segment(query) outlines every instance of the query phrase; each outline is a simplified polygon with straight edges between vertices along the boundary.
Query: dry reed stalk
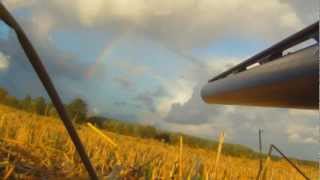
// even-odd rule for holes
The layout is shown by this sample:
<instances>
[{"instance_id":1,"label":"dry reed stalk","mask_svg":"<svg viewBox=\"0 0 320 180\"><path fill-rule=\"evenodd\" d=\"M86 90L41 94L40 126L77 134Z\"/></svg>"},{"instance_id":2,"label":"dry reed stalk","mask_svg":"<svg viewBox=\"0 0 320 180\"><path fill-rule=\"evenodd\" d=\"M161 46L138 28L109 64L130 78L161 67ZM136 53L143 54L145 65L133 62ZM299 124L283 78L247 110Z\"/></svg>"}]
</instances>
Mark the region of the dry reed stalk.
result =
<instances>
[{"instance_id":1,"label":"dry reed stalk","mask_svg":"<svg viewBox=\"0 0 320 180\"><path fill-rule=\"evenodd\" d=\"M183 175L182 168L182 164L183 164L182 160L183 146L183 138L184 137L180 136L180 142L179 157L179 180L182 180L182 173Z\"/></svg>"},{"instance_id":2,"label":"dry reed stalk","mask_svg":"<svg viewBox=\"0 0 320 180\"><path fill-rule=\"evenodd\" d=\"M268 156L264 165L262 169L259 178L258 176L258 180L265 180L266 178L267 170L271 161L271 157L269 156Z\"/></svg>"},{"instance_id":3,"label":"dry reed stalk","mask_svg":"<svg viewBox=\"0 0 320 180\"><path fill-rule=\"evenodd\" d=\"M117 144L113 142L111 138L110 138L97 128L90 123L87 123L88 126L94 131L106 140L107 140L107 142L111 144L113 147L117 147Z\"/></svg>"},{"instance_id":4,"label":"dry reed stalk","mask_svg":"<svg viewBox=\"0 0 320 180\"><path fill-rule=\"evenodd\" d=\"M6 138L0 138L1 140L6 142L9 143L21 145L24 145L24 143L20 141L12 139Z\"/></svg>"},{"instance_id":5,"label":"dry reed stalk","mask_svg":"<svg viewBox=\"0 0 320 180\"><path fill-rule=\"evenodd\" d=\"M151 179L151 180L155 180L156 179L156 175L155 168L152 168Z\"/></svg>"},{"instance_id":6,"label":"dry reed stalk","mask_svg":"<svg viewBox=\"0 0 320 180\"><path fill-rule=\"evenodd\" d=\"M175 162L169 173L169 175L170 179L174 179L175 170L176 166Z\"/></svg>"},{"instance_id":7,"label":"dry reed stalk","mask_svg":"<svg viewBox=\"0 0 320 180\"><path fill-rule=\"evenodd\" d=\"M111 138L110 138L100 130L91 124L91 123L87 123L87 124L90 128L104 139L110 144L113 146L111 147L115 149L114 150L113 152L115 153L116 160L116 164L119 165L122 163L120 159L120 156L118 150L117 152L118 146Z\"/></svg>"},{"instance_id":8,"label":"dry reed stalk","mask_svg":"<svg viewBox=\"0 0 320 180\"><path fill-rule=\"evenodd\" d=\"M214 167L214 171L213 173L216 178L216 176L217 170L221 154L222 150L222 148L224 141L225 133L223 132L221 132L219 138L219 143L218 147L217 154Z\"/></svg>"},{"instance_id":9,"label":"dry reed stalk","mask_svg":"<svg viewBox=\"0 0 320 180\"><path fill-rule=\"evenodd\" d=\"M208 180L209 178L209 176L206 165L204 165L203 170L203 172L204 180Z\"/></svg>"},{"instance_id":10,"label":"dry reed stalk","mask_svg":"<svg viewBox=\"0 0 320 180\"><path fill-rule=\"evenodd\" d=\"M9 168L5 174L3 178L3 180L5 180L9 179L9 178L13 172L15 168L15 166L13 166L9 167Z\"/></svg>"}]
</instances>

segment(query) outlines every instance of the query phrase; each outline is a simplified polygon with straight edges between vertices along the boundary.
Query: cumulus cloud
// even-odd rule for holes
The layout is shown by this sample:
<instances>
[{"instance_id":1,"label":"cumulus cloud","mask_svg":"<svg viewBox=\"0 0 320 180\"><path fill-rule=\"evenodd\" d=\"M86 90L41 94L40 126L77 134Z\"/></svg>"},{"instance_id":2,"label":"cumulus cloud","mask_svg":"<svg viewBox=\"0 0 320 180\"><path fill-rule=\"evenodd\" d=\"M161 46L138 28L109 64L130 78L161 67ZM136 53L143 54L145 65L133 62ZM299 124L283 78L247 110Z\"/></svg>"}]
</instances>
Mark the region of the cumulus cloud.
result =
<instances>
[{"instance_id":1,"label":"cumulus cloud","mask_svg":"<svg viewBox=\"0 0 320 180\"><path fill-rule=\"evenodd\" d=\"M96 0L74 0L70 1L56 0L45 1L37 0L30 1L24 0L4 0L4 3L12 10L23 7L31 9L34 19L36 19L43 32L48 32L52 28L75 28L79 26L86 27L98 27L107 30L115 29L120 32L124 29L133 28L135 32L159 41L182 48L186 48L204 46L217 38L232 34L239 36L259 37L265 40L275 39L298 30L304 26L303 18L303 14L297 14L294 7L290 2L284 3L280 0L274 0L264 1L257 3L247 0L228 0L222 1L214 0L204 0L200 1L188 0L181 0L175 1L167 0L161 1L129 0L114 0L110 1Z\"/></svg>"},{"instance_id":2,"label":"cumulus cloud","mask_svg":"<svg viewBox=\"0 0 320 180\"><path fill-rule=\"evenodd\" d=\"M307 4L305 1L297 0L280 0L281 3L285 3L289 5L293 8L297 15L304 23L305 24L309 24L314 23L318 18L319 20L319 5L320 5L318 0L309 0Z\"/></svg>"},{"instance_id":3,"label":"cumulus cloud","mask_svg":"<svg viewBox=\"0 0 320 180\"><path fill-rule=\"evenodd\" d=\"M189 100L192 94L192 88L194 84L193 82L182 79L164 80L163 78L160 82L167 93L166 92L166 96L162 96L159 100L158 104L157 105L157 109L160 115L165 116L171 108L172 104L183 104Z\"/></svg>"},{"instance_id":4,"label":"cumulus cloud","mask_svg":"<svg viewBox=\"0 0 320 180\"><path fill-rule=\"evenodd\" d=\"M135 98L135 100L142 104L145 107L151 112L154 113L159 112L158 105L158 101L163 97L167 96L167 91L161 86L160 86L155 89L156 90L151 91L147 91L142 93L139 93Z\"/></svg>"},{"instance_id":5,"label":"cumulus cloud","mask_svg":"<svg viewBox=\"0 0 320 180\"><path fill-rule=\"evenodd\" d=\"M27 93L34 96L38 96L41 95L46 96L45 91L23 51L14 33L11 30L7 39L2 39L0 42L0 48L2 52L1 60L1 69L6 68L6 73L1 76L1 85L7 87L10 92L19 96L23 96ZM37 50L51 77L60 89L59 85L63 84L63 90L62 92L67 94L79 92L75 87L70 86L70 84L75 85L74 81L79 81L84 80L84 72L87 67L77 62L78 56L71 53L58 50L50 41L51 40L41 38L37 32L31 30L28 37L31 39ZM24 19L23 23L28 30L33 28L28 19ZM69 81L67 86L61 82L65 82Z\"/></svg>"},{"instance_id":6,"label":"cumulus cloud","mask_svg":"<svg viewBox=\"0 0 320 180\"><path fill-rule=\"evenodd\" d=\"M129 89L133 87L134 85L134 83L127 78L129 77L123 76L118 76L114 78L113 77L114 82L118 83L121 87L125 89Z\"/></svg>"},{"instance_id":7,"label":"cumulus cloud","mask_svg":"<svg viewBox=\"0 0 320 180\"><path fill-rule=\"evenodd\" d=\"M13 10L16 9L24 7L31 5L36 1L34 0L29 0L31 1L23 0L3 0L4 4L9 8Z\"/></svg>"},{"instance_id":8,"label":"cumulus cloud","mask_svg":"<svg viewBox=\"0 0 320 180\"><path fill-rule=\"evenodd\" d=\"M10 57L4 54L2 53L4 52L0 52L0 71L5 71L9 68L10 64Z\"/></svg>"},{"instance_id":9,"label":"cumulus cloud","mask_svg":"<svg viewBox=\"0 0 320 180\"><path fill-rule=\"evenodd\" d=\"M140 76L146 73L152 73L152 72L149 67L142 64L137 64L131 63L127 61L123 60L116 60L118 61L110 62L114 68L116 68L122 71L122 73L126 76L132 77L133 76Z\"/></svg>"},{"instance_id":10,"label":"cumulus cloud","mask_svg":"<svg viewBox=\"0 0 320 180\"><path fill-rule=\"evenodd\" d=\"M213 114L218 113L220 108L213 108L209 106L208 106L201 100L200 95L200 85L195 86L197 87L188 87L188 88L192 93L190 97L187 97L184 102L171 102L168 114L165 118L164 120L168 122L170 122L178 124L200 124L207 123L209 119L209 114L206 112L212 112ZM182 88L181 91L183 91ZM178 91L177 94L179 93Z\"/></svg>"},{"instance_id":11,"label":"cumulus cloud","mask_svg":"<svg viewBox=\"0 0 320 180\"><path fill-rule=\"evenodd\" d=\"M317 135L317 131L319 128L318 126L312 127L309 126L302 123L298 123L300 124L288 124L287 130L288 138L290 142L300 143L315 144L319 143L319 138L317 138L318 134Z\"/></svg>"}]
</instances>

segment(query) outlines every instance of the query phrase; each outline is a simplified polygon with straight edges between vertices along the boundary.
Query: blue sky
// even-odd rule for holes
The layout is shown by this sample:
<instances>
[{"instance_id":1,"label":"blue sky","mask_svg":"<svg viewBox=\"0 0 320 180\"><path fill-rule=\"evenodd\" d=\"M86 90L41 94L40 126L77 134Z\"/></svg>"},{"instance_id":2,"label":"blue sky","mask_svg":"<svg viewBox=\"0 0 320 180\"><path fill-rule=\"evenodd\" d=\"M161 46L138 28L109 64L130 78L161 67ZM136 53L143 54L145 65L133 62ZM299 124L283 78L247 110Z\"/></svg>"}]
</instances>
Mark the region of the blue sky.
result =
<instances>
[{"instance_id":1,"label":"blue sky","mask_svg":"<svg viewBox=\"0 0 320 180\"><path fill-rule=\"evenodd\" d=\"M72 9L69 1L52 0L44 2L39 0L30 1L22 0L13 1L2 0L22 25L37 49L65 102L75 97L82 97L89 103L91 114L100 114L139 123L150 124L163 129L187 133L198 136L215 139L220 131L226 131L227 142L244 144L256 149L256 131L260 128L264 129L266 142L278 145L292 156L315 160L319 146L317 141L318 117L317 112L290 109L207 105L202 102L199 92L201 87L213 76L251 56L287 36L316 21L318 12L313 12L315 1L302 2L297 0L276 0L264 1L259 4L247 1L198 1L194 7L194 1L152 1L134 0L130 1L76 0L72 1ZM22 52L12 32L4 25L0 23L0 78L0 86L5 86L21 98L27 93L34 96L45 95L44 91Z\"/></svg>"}]
</instances>

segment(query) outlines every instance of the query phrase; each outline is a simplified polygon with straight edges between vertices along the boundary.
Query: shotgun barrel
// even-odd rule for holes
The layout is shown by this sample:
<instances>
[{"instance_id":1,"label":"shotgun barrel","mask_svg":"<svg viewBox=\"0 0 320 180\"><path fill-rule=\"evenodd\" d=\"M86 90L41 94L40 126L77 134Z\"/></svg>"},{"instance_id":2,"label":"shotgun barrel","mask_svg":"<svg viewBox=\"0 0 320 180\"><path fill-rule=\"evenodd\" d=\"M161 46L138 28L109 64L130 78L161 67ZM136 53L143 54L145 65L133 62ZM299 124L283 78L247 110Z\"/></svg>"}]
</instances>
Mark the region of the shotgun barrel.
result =
<instances>
[{"instance_id":1,"label":"shotgun barrel","mask_svg":"<svg viewBox=\"0 0 320 180\"><path fill-rule=\"evenodd\" d=\"M307 109L318 109L319 93L319 45L318 41L319 35L319 24L318 22L310 26L260 53L232 68L224 72L212 79L202 88L201 93L202 99L206 102L210 104L243 105L256 106L277 107ZM289 54L283 55L283 51L309 39L316 39L317 43ZM247 67L254 64L258 64L257 66L250 68Z\"/></svg>"}]
</instances>

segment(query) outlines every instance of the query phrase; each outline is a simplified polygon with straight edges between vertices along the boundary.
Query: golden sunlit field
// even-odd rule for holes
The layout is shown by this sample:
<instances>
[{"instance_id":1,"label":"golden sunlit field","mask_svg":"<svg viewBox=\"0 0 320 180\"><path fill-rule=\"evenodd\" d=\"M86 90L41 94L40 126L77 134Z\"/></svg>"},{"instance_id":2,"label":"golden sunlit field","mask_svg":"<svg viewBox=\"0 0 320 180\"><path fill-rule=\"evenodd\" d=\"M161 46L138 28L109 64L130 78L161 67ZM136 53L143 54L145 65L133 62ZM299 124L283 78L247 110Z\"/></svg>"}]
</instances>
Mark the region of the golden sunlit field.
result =
<instances>
[{"instance_id":1,"label":"golden sunlit field","mask_svg":"<svg viewBox=\"0 0 320 180\"><path fill-rule=\"evenodd\" d=\"M106 136L99 134L99 131L87 125L77 125L77 129L88 153L99 175L103 179L247 179L256 179L257 174L259 167L259 160L244 158L227 156L223 154L223 147L220 158L217 160L217 149L208 150L178 145L175 146L166 144L155 140L130 137L107 132L103 132ZM5 178L39 179L44 178L48 179L79 178L87 179L87 175L74 147L61 122L57 119L48 117L44 117L0 105L0 175ZM286 162L282 160L280 161L272 161L270 165L266 170L265 179L304 179ZM298 165L306 175L312 179L317 179L317 167L298 164Z\"/></svg>"}]
</instances>

